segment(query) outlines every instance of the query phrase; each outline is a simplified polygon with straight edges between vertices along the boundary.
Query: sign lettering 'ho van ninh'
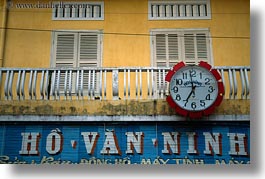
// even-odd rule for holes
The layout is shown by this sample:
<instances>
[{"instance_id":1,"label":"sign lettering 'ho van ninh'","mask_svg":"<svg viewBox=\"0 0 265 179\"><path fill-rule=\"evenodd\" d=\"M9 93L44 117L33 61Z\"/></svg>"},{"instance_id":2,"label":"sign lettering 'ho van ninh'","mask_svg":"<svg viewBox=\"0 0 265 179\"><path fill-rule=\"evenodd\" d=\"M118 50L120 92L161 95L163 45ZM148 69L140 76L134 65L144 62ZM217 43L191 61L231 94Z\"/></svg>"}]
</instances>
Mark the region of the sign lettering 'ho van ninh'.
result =
<instances>
[{"instance_id":1,"label":"sign lettering 'ho van ninh'","mask_svg":"<svg viewBox=\"0 0 265 179\"><path fill-rule=\"evenodd\" d=\"M223 123L217 126L210 123L196 124L188 125L184 123L176 125L161 122L161 123L133 123L124 124L90 123L79 125L48 124L38 125L2 124L0 127L0 135L2 136L0 140L1 151L0 156L0 163L19 164L250 164L250 129L248 123L233 124Z\"/></svg>"}]
</instances>

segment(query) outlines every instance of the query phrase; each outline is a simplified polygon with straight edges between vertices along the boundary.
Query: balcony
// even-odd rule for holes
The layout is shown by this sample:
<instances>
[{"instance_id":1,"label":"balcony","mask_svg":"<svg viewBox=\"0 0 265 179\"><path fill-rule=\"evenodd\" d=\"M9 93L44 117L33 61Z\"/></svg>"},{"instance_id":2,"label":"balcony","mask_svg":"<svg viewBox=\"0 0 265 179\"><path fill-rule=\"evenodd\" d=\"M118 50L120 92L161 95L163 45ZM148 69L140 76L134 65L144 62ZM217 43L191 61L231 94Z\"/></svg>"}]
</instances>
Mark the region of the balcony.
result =
<instances>
[{"instance_id":1,"label":"balcony","mask_svg":"<svg viewBox=\"0 0 265 179\"><path fill-rule=\"evenodd\" d=\"M125 67L123 68L20 68L0 68L0 96L0 121L138 121L181 121L186 119L176 115L175 109L170 108L165 99L168 94L168 83L164 80L169 68L145 67ZM222 120L230 121L237 120L249 121L250 107L250 67L246 66L238 66L236 67L216 67L220 73L225 87L225 94L223 102L207 120L217 121Z\"/></svg>"},{"instance_id":2,"label":"balcony","mask_svg":"<svg viewBox=\"0 0 265 179\"><path fill-rule=\"evenodd\" d=\"M43 68L0 68L1 100L82 100L126 100L133 99L137 100L144 99L164 99L168 93L168 83L164 80L169 68L147 67L127 67L125 68ZM250 99L250 67L246 66L240 66L236 67L215 67L220 73L225 86L225 99Z\"/></svg>"}]
</instances>

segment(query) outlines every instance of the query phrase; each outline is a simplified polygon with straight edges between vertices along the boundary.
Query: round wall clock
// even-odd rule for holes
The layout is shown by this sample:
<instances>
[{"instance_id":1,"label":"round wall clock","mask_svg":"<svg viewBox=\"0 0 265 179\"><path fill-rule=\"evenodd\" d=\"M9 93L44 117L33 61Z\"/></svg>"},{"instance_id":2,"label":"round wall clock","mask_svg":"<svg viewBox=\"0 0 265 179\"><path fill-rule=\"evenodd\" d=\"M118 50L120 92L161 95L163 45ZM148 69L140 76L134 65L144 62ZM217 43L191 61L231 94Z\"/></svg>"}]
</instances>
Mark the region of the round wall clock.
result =
<instances>
[{"instance_id":1,"label":"round wall clock","mask_svg":"<svg viewBox=\"0 0 265 179\"><path fill-rule=\"evenodd\" d=\"M222 101L224 94L224 86L221 80L221 76L217 70L212 68L212 66L206 62L201 61L198 65L185 65L185 62L180 62L173 67L173 69L168 72L165 79L169 84L169 95L166 99L170 106L175 109L177 113L183 116L193 118L198 118L209 115L214 111L215 107L220 105Z\"/></svg>"}]
</instances>

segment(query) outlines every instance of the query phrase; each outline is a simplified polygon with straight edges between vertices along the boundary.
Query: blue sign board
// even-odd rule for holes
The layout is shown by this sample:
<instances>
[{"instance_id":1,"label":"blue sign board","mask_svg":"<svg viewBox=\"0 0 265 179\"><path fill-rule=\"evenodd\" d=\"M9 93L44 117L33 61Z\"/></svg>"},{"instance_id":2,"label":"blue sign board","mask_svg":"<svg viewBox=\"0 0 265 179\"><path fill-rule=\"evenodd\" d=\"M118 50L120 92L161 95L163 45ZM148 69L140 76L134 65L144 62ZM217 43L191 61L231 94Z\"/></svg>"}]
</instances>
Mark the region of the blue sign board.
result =
<instances>
[{"instance_id":1,"label":"blue sign board","mask_svg":"<svg viewBox=\"0 0 265 179\"><path fill-rule=\"evenodd\" d=\"M0 125L0 163L21 164L19 163L36 164L137 164L248 164L250 161L250 130L249 123L242 122L220 123L195 122L197 123L150 122L146 123L142 122L132 123L128 122L112 123L105 123L101 122L93 123L81 123L76 123L15 123L5 123Z\"/></svg>"}]
</instances>

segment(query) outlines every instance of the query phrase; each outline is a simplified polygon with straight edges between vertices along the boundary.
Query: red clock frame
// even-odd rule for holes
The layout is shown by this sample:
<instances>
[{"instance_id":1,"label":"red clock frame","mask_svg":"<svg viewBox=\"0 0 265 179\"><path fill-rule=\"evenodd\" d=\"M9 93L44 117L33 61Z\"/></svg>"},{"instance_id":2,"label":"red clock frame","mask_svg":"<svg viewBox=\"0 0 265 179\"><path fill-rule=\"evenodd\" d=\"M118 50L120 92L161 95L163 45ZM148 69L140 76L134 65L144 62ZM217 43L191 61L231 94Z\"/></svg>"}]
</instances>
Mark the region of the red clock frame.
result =
<instances>
[{"instance_id":1,"label":"red clock frame","mask_svg":"<svg viewBox=\"0 0 265 179\"><path fill-rule=\"evenodd\" d=\"M215 108L220 105L223 99L224 94L225 90L224 89L224 85L221 79L221 76L217 70L217 69L212 68L212 66L206 62L202 61L200 61L198 65L199 66L209 70L210 73L212 73L216 80L218 84L218 92L217 97L213 104L209 107L201 111L197 111L195 112L183 109L178 105L175 103L171 95L167 96L166 100L168 103L170 107L174 108L177 113L185 117L194 118L200 118L204 116L208 116L213 113ZM176 72L182 68L186 66L186 64L182 61L178 63L167 73L167 74L165 78L166 81L170 83L171 79Z\"/></svg>"}]
</instances>

